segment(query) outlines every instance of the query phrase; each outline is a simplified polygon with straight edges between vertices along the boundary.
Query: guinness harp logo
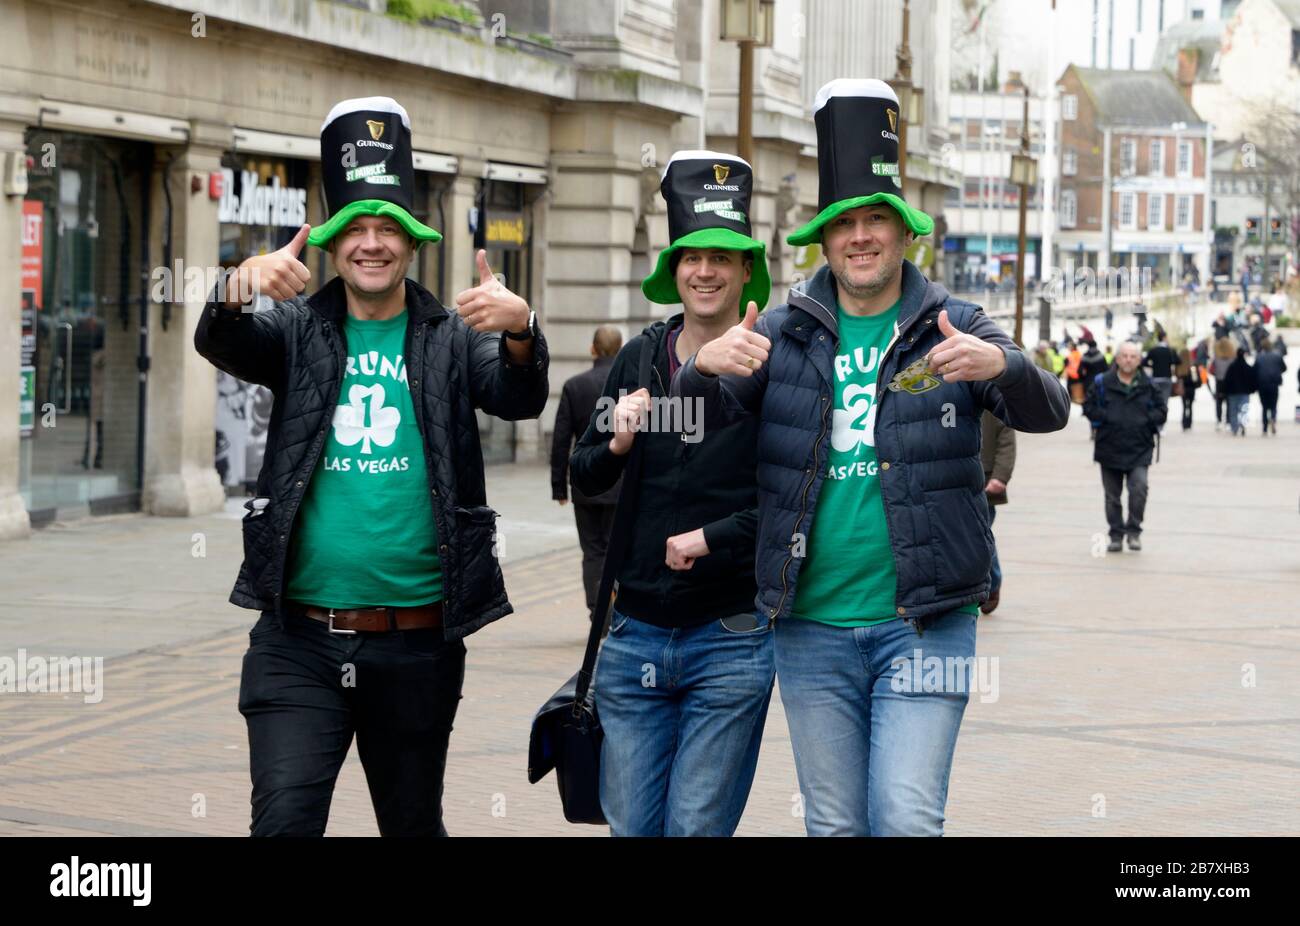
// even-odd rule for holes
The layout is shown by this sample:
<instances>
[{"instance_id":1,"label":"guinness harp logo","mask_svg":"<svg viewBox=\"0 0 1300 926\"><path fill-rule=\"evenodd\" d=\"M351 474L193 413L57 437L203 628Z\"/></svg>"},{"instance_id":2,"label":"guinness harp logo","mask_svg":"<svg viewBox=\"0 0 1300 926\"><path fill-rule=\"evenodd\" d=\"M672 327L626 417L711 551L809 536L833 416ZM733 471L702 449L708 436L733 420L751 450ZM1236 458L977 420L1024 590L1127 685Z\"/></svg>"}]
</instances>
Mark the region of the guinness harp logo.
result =
<instances>
[{"instance_id":1,"label":"guinness harp logo","mask_svg":"<svg viewBox=\"0 0 1300 926\"><path fill-rule=\"evenodd\" d=\"M725 183L729 175L730 167L725 165L714 164L713 168L715 176L715 182L720 185Z\"/></svg>"},{"instance_id":2,"label":"guinness harp logo","mask_svg":"<svg viewBox=\"0 0 1300 926\"><path fill-rule=\"evenodd\" d=\"M385 123L381 121L365 120L373 141L380 141L385 129Z\"/></svg>"},{"instance_id":3,"label":"guinness harp logo","mask_svg":"<svg viewBox=\"0 0 1300 926\"><path fill-rule=\"evenodd\" d=\"M897 132L897 118L898 114L897 111L891 109L887 109L887 115L889 122L891 132Z\"/></svg>"}]
</instances>

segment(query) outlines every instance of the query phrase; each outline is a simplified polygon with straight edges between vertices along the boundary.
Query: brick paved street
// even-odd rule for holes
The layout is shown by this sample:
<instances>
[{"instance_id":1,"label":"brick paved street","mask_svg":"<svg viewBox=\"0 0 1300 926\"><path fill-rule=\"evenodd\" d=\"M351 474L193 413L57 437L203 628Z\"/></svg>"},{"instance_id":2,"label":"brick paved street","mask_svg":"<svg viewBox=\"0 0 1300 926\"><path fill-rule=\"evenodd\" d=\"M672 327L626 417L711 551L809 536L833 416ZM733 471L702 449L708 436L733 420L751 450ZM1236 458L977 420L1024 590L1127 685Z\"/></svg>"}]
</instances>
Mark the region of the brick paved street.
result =
<instances>
[{"instance_id":1,"label":"brick paved street","mask_svg":"<svg viewBox=\"0 0 1300 926\"><path fill-rule=\"evenodd\" d=\"M998 658L998 699L971 702L958 745L948 804L949 834L1212 835L1300 833L1300 463L1300 425L1293 424L1294 384L1289 374L1278 437L1235 439L1213 432L1212 405L1202 391L1196 429L1188 436L1167 428L1162 461L1153 468L1144 552L1094 557L1095 535L1105 531L1100 486L1084 424L1076 417L1063 434L1021 437L1018 466L996 526L1006 579L1001 609L980 621L978 653ZM226 603L240 551L237 503L221 515L180 520L122 516L54 526L28 540L0 545L0 654L105 656L104 699L88 705L76 694L0 694L0 834L244 834L248 824L248 756L243 722L236 709L240 662L254 615ZM584 623L572 513L550 502L548 476L540 466L491 469L488 498L502 513L507 585L517 613L471 637L465 693L453 736L446 786L447 828L457 835L604 834L603 828L569 826L562 821L553 779L532 787L524 779L527 735L532 712L579 664ZM784 716L774 696L756 781L740 834L798 835L795 777ZM353 753L340 778L330 823L331 834L376 834L361 768Z\"/></svg>"}]
</instances>

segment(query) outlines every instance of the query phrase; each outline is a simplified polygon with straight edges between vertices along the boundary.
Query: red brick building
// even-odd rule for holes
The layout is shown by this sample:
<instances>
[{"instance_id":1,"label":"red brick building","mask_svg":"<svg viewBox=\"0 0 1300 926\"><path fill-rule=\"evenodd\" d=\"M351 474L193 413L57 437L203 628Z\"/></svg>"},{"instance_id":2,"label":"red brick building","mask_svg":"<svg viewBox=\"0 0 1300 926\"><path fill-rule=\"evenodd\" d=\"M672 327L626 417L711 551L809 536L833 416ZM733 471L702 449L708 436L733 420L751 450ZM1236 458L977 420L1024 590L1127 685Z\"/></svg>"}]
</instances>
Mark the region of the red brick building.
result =
<instances>
[{"instance_id":1,"label":"red brick building","mask_svg":"<svg viewBox=\"0 0 1300 926\"><path fill-rule=\"evenodd\" d=\"M1209 126L1199 117L1173 79L1164 72L1091 69L1069 66L1061 77L1061 143L1059 161L1057 264L1137 272L1149 268L1154 286L1177 283L1188 270L1206 281L1213 234L1208 221L1209 167L1206 156Z\"/></svg>"}]
</instances>

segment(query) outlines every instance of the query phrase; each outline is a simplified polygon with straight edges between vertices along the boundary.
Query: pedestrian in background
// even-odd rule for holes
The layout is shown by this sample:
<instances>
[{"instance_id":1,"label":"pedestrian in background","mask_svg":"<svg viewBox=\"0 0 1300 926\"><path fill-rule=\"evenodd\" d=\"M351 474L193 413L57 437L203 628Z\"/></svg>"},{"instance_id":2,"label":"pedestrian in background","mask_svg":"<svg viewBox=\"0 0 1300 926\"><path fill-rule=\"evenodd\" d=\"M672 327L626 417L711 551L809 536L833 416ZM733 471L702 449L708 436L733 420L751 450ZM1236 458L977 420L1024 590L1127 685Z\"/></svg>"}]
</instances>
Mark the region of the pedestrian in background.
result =
<instances>
[{"instance_id":1,"label":"pedestrian in background","mask_svg":"<svg viewBox=\"0 0 1300 926\"><path fill-rule=\"evenodd\" d=\"M1143 359L1143 367L1149 369L1151 378L1164 397L1167 403L1171 395L1174 376L1173 368L1178 363L1178 356L1168 344L1167 336L1163 329L1159 329L1157 343L1146 354Z\"/></svg>"},{"instance_id":2,"label":"pedestrian in background","mask_svg":"<svg viewBox=\"0 0 1300 926\"><path fill-rule=\"evenodd\" d=\"M1107 552L1121 552L1125 536L1131 551L1141 550L1140 538L1148 490L1148 473L1158 432L1167 418L1167 405L1162 394L1140 369L1141 353L1138 344L1126 340L1118 349L1115 366L1096 379L1090 386L1084 412L1096 430L1094 461L1100 465L1110 539ZM1129 496L1129 515L1124 519L1121 494L1126 482Z\"/></svg>"},{"instance_id":3,"label":"pedestrian in background","mask_svg":"<svg viewBox=\"0 0 1300 926\"><path fill-rule=\"evenodd\" d=\"M551 456L551 472L553 499L565 506L569 497L569 462L574 443L586 430L595 409L614 358L622 345L622 333L611 325L596 328L590 350L593 363L591 368L568 379L563 387L554 427ZM593 614L622 476L610 489L592 496L585 495L575 485L572 491L574 516L582 555L582 576L589 617Z\"/></svg>"},{"instance_id":4,"label":"pedestrian in background","mask_svg":"<svg viewBox=\"0 0 1300 926\"><path fill-rule=\"evenodd\" d=\"M1245 349L1238 347L1236 357L1227 368L1224 379L1224 386L1227 402L1227 413L1232 434L1246 436L1246 428L1250 395L1257 391L1257 384L1255 370L1247 359Z\"/></svg>"},{"instance_id":5,"label":"pedestrian in background","mask_svg":"<svg viewBox=\"0 0 1300 926\"><path fill-rule=\"evenodd\" d=\"M1216 338L1214 349L1214 357L1211 370L1214 380L1214 392L1216 423L1216 431L1222 430L1224 423L1224 418L1227 401L1226 378L1228 369L1236 357L1237 349L1231 338L1227 336Z\"/></svg>"},{"instance_id":6,"label":"pedestrian in background","mask_svg":"<svg viewBox=\"0 0 1300 926\"><path fill-rule=\"evenodd\" d=\"M1182 401L1182 430L1187 431L1191 429L1194 403L1196 390L1202 385L1202 368L1196 361L1195 355L1187 349L1182 349L1179 353L1180 362L1175 371L1176 380Z\"/></svg>"},{"instance_id":7,"label":"pedestrian in background","mask_svg":"<svg viewBox=\"0 0 1300 926\"><path fill-rule=\"evenodd\" d=\"M981 417L982 436L981 459L985 481L985 498L989 508L989 522L991 528L995 518L997 507L1008 501L1007 487L1014 469L1016 453L1016 431L1003 423L995 414L986 410ZM988 614L995 610L1000 602L1000 591L1003 577L995 540L993 547L990 571L990 588L987 599L980 605L981 613Z\"/></svg>"},{"instance_id":8,"label":"pedestrian in background","mask_svg":"<svg viewBox=\"0 0 1300 926\"><path fill-rule=\"evenodd\" d=\"M1271 431L1276 435L1276 428L1278 393L1287 367L1283 358L1269 338L1265 338L1261 343L1261 349L1255 361L1255 372L1262 410L1263 433L1267 435Z\"/></svg>"}]
</instances>

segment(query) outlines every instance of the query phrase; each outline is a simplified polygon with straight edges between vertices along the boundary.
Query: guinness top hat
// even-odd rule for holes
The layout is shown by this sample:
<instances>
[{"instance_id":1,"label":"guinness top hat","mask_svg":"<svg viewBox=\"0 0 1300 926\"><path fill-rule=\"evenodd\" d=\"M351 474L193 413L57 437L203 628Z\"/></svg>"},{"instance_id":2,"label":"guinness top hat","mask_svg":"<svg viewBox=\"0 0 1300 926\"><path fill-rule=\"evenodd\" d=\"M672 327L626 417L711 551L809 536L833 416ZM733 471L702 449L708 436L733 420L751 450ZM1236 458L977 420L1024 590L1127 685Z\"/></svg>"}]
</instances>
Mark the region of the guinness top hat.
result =
<instances>
[{"instance_id":1,"label":"guinness top hat","mask_svg":"<svg viewBox=\"0 0 1300 926\"><path fill-rule=\"evenodd\" d=\"M786 238L790 245L803 245L818 242L824 225L845 211L868 205L885 202L899 213L908 229L918 236L927 235L933 230L933 221L930 216L907 205L902 196L903 191L898 169L898 99L889 85L878 79L841 79L831 80L819 90L815 102L814 117L818 140L819 192L818 216Z\"/></svg>"},{"instance_id":2,"label":"guinness top hat","mask_svg":"<svg viewBox=\"0 0 1300 926\"><path fill-rule=\"evenodd\" d=\"M389 216L399 223L417 242L441 240L442 235L411 216L414 181L410 120L404 108L393 99L386 97L369 97L345 100L335 105L321 127L321 168L329 218L324 224L312 229L307 242L321 248L356 217L362 215Z\"/></svg>"},{"instance_id":3,"label":"guinness top hat","mask_svg":"<svg viewBox=\"0 0 1300 926\"><path fill-rule=\"evenodd\" d=\"M675 279L673 256L684 248L710 248L745 251L752 257L751 279L743 288L739 310L742 315L749 301L756 302L760 310L766 305L771 288L764 244L752 238L749 210L753 184L752 167L737 156L702 150L675 152L665 169L660 189L667 204L670 245L660 253L654 272L643 281L642 290L647 299L658 304L674 304L682 302Z\"/></svg>"}]
</instances>

